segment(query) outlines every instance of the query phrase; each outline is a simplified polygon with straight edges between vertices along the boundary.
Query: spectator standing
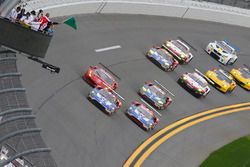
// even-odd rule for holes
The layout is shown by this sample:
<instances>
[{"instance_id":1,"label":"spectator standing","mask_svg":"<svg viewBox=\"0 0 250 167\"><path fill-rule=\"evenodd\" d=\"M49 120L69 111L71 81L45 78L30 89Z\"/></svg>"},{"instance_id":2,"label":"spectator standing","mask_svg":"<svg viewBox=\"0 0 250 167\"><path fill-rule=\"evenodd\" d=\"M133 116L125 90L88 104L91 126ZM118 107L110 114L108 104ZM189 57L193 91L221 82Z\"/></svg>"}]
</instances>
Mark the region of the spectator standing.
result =
<instances>
[{"instance_id":1,"label":"spectator standing","mask_svg":"<svg viewBox=\"0 0 250 167\"><path fill-rule=\"evenodd\" d=\"M50 35L52 35L54 31L53 28L53 23L52 22L48 22L48 23L45 29L43 30L46 32Z\"/></svg>"},{"instance_id":2,"label":"spectator standing","mask_svg":"<svg viewBox=\"0 0 250 167\"><path fill-rule=\"evenodd\" d=\"M37 31L39 28L41 24L40 20L39 22L36 15L36 13L33 9L33 11L31 11L31 15L32 19L30 20L33 20L29 23L31 27L31 29L32 29Z\"/></svg>"},{"instance_id":3,"label":"spectator standing","mask_svg":"<svg viewBox=\"0 0 250 167\"><path fill-rule=\"evenodd\" d=\"M18 15L17 14L16 22L19 22L22 17L25 16L25 9L23 7Z\"/></svg>"},{"instance_id":4,"label":"spectator standing","mask_svg":"<svg viewBox=\"0 0 250 167\"><path fill-rule=\"evenodd\" d=\"M32 20L30 19L33 19L29 16L32 15L28 12L24 15L26 16L24 16L20 19L20 23L24 26L28 28L29 26L30 28L30 24Z\"/></svg>"},{"instance_id":5,"label":"spectator standing","mask_svg":"<svg viewBox=\"0 0 250 167\"><path fill-rule=\"evenodd\" d=\"M7 18L11 20L13 22L15 22L18 14L20 13L21 9L21 7L19 6L16 8L12 9L12 10Z\"/></svg>"},{"instance_id":6,"label":"spectator standing","mask_svg":"<svg viewBox=\"0 0 250 167\"><path fill-rule=\"evenodd\" d=\"M31 22L35 21L36 17L36 13L33 9L30 13L31 14L30 17Z\"/></svg>"},{"instance_id":7,"label":"spectator standing","mask_svg":"<svg viewBox=\"0 0 250 167\"><path fill-rule=\"evenodd\" d=\"M37 14L37 21L39 21L43 16L43 10L41 8Z\"/></svg>"},{"instance_id":8,"label":"spectator standing","mask_svg":"<svg viewBox=\"0 0 250 167\"><path fill-rule=\"evenodd\" d=\"M43 15L39 21L40 23L41 21L40 28L38 29L43 30L47 27L48 22L50 22L49 15L50 17L49 13L46 13L44 16Z\"/></svg>"}]
</instances>

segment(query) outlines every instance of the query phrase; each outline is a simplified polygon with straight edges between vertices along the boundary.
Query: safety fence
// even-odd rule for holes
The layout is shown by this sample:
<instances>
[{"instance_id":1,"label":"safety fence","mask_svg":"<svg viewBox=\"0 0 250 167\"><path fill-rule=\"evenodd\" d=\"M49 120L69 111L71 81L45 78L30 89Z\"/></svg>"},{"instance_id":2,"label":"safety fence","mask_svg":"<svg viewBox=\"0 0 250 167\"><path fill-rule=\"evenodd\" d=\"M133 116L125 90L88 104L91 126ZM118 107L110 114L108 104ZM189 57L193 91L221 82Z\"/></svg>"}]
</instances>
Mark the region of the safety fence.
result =
<instances>
[{"instance_id":1,"label":"safety fence","mask_svg":"<svg viewBox=\"0 0 250 167\"><path fill-rule=\"evenodd\" d=\"M19 166L22 167L55 167L57 166L55 162L50 153L51 149L47 147L42 138L40 134L41 130L42 129L38 128L35 122L36 115L34 115L31 108L29 107L26 96L25 88L23 88L20 79L21 75L22 74L18 72L16 64L16 53L4 48L0 48L0 166L8 165L11 167Z\"/></svg>"}]
</instances>

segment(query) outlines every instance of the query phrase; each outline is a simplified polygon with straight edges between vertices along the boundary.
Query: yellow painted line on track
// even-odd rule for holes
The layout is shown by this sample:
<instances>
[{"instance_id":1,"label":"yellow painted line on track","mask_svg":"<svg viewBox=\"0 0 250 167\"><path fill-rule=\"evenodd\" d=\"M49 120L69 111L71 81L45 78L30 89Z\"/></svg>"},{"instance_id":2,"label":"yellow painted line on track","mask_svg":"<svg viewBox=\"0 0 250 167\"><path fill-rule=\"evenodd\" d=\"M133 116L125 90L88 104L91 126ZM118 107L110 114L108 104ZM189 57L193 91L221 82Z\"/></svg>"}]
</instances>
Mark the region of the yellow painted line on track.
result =
<instances>
[{"instance_id":1,"label":"yellow painted line on track","mask_svg":"<svg viewBox=\"0 0 250 167\"><path fill-rule=\"evenodd\" d=\"M135 165L135 167L140 167L142 164L148 157L154 151L163 143L175 135L184 130L199 123L215 118L221 116L246 110L250 110L250 107L242 107L244 108L239 108L235 109L227 110L223 112L217 113L200 118L188 123L181 126L167 134L156 142L148 149L144 152L144 153L138 160Z\"/></svg>"},{"instance_id":2,"label":"yellow painted line on track","mask_svg":"<svg viewBox=\"0 0 250 167\"><path fill-rule=\"evenodd\" d=\"M221 107L209 110L192 115L182 119L167 126L156 133L142 143L131 155L124 164L123 167L130 167L131 164L134 160L143 150L144 149L153 141L160 136L169 130L182 124L196 118L200 117L204 115L211 114L215 112L217 112L223 110L230 109L238 107L242 107L248 105L250 105L250 102L246 102L244 103L234 104L232 105Z\"/></svg>"}]
</instances>

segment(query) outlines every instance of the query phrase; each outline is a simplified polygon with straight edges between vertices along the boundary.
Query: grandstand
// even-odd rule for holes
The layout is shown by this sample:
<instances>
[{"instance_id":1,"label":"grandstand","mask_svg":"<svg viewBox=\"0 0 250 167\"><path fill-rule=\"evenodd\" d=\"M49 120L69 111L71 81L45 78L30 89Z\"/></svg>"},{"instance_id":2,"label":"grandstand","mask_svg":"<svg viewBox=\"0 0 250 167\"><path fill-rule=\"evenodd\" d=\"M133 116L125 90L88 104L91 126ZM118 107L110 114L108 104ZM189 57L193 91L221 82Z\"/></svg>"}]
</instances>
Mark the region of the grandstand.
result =
<instances>
[{"instance_id":1,"label":"grandstand","mask_svg":"<svg viewBox=\"0 0 250 167\"><path fill-rule=\"evenodd\" d=\"M0 166L11 167L56 167L56 164L50 154L51 150L47 147L42 138L40 134L41 129L36 126L35 119L36 118L28 104L25 92L25 88L23 88L20 79L21 74L18 72L16 64L16 53L9 50L1 47L0 50L0 130Z\"/></svg>"}]
</instances>

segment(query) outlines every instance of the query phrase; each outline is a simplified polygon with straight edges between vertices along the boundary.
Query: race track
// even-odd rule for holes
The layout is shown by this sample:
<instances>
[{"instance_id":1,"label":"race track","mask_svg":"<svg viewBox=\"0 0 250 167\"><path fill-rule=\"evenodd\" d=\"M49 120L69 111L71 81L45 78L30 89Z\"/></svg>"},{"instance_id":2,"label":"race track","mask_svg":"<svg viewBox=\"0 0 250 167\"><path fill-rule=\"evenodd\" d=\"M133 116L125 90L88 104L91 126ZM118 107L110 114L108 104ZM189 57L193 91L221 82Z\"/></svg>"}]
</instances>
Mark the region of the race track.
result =
<instances>
[{"instance_id":1,"label":"race track","mask_svg":"<svg viewBox=\"0 0 250 167\"><path fill-rule=\"evenodd\" d=\"M250 101L250 93L239 87L230 94L222 94L211 86L211 93L205 98L197 99L176 83L178 76L185 72L191 72L195 68L204 71L212 67L218 67L219 63L205 53L203 49L207 43L213 40L227 39L231 41L241 49L238 61L235 65L250 64L250 55L249 46L250 38L249 29L215 23L162 17L135 15L91 15L77 16L79 30L75 31L64 25L57 26L55 35L48 52L46 60L50 63L61 67L61 72L57 74L51 74L39 65L22 56L18 58L19 71L23 73L22 80L23 86L27 88L27 92L30 105L37 114L37 123L43 130L42 134L48 146L52 148L52 153L59 167L79 166L90 167L97 167L101 166L112 167L120 167L136 147L147 138L168 124L192 114L217 107L242 102ZM166 111L162 111L161 123L153 131L148 133L142 130L125 116L124 111L133 100L140 100L136 90L146 81L155 79L159 81L175 94L174 102ZM120 111L111 117L107 116L85 98L92 88L82 80L81 76L89 65L96 65L100 62L104 64L117 75L121 78L119 87L117 91L127 100ZM193 50L194 58L189 65L181 65L173 72L164 72L144 57L144 53L153 45L160 44L167 39L172 39L179 37L183 38L198 51ZM166 166L167 160L161 157L156 161L147 160L144 166L152 166L152 162L157 166ZM250 124L244 124L243 128L233 131L234 137L238 137L249 132ZM237 116L232 115L227 119L222 120L234 121L236 127L240 119L250 115L246 111ZM94 52L98 49L108 47L120 44L121 48L102 52ZM159 150L166 155L170 154L166 144ZM181 137L174 147L181 147L187 142L179 142L186 139ZM233 127L226 123L221 130L222 132ZM207 123L219 124L221 118L217 118ZM226 144L227 140L222 137L219 144ZM203 132L202 128L198 128L194 134ZM209 149L204 148L203 153L209 154ZM190 167L196 164L203 160L199 159L195 164L189 163ZM175 148L170 152L175 154ZM172 145L175 140L171 140ZM221 146L216 144L216 148ZM193 154L198 153L194 150Z\"/></svg>"}]
</instances>

